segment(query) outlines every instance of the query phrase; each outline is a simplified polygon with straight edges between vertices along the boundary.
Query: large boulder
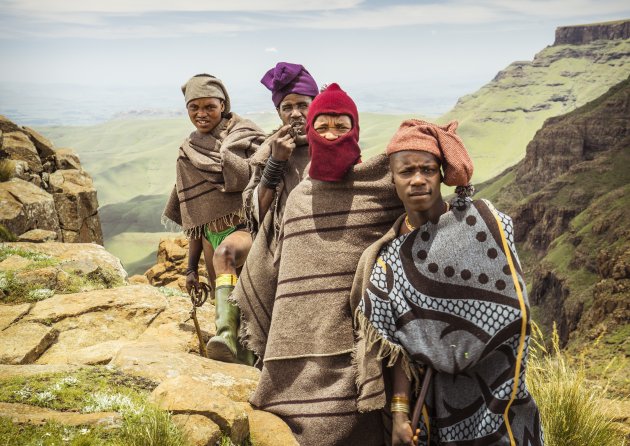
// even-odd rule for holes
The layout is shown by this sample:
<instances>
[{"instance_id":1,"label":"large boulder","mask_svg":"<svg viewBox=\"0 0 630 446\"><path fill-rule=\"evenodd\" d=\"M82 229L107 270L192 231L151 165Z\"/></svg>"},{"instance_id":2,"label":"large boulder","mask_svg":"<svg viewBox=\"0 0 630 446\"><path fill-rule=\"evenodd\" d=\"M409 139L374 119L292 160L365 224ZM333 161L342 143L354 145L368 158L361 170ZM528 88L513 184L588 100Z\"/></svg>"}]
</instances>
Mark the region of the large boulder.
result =
<instances>
[{"instance_id":1,"label":"large boulder","mask_svg":"<svg viewBox=\"0 0 630 446\"><path fill-rule=\"evenodd\" d=\"M199 341L190 316L191 303L186 295L179 293L165 293L148 285L136 285L67 294L56 294L31 304L0 305L0 363L11 364L106 364L128 346L133 351L145 353L147 345L160 356L174 354L174 358L164 358L165 364L157 365L158 369L178 363L178 354L185 354L184 358L203 359L188 353L198 351ZM231 379L224 373L216 372L221 379L220 389L235 389L235 397L244 399L257 380L258 370L254 369L254 379L246 373L244 381ZM214 334L214 307L209 304L197 310L204 342ZM77 268L88 268L99 259L64 264ZM8 260L9 266L21 263L14 260L20 256L11 256L0 263L0 268ZM153 376L152 368L148 367L146 372ZM52 244L69 247L82 245ZM11 272L18 277L19 268ZM102 248L91 243L92 247ZM40 247L49 244L34 245Z\"/></svg>"},{"instance_id":2,"label":"large boulder","mask_svg":"<svg viewBox=\"0 0 630 446\"><path fill-rule=\"evenodd\" d=\"M10 181L0 182L0 223L17 236L34 229L52 230L58 234L57 240L71 243L92 242L103 244L103 235L97 211L98 205L96 194L91 177L82 169L78 156L69 149L55 150L51 141L31 128L18 126L5 117L0 116L0 157L9 159L2 167L9 172L2 178L13 177Z\"/></svg>"},{"instance_id":3,"label":"large boulder","mask_svg":"<svg viewBox=\"0 0 630 446\"><path fill-rule=\"evenodd\" d=\"M225 363L181 352L168 351L153 343L134 343L127 345L119 350L110 363L125 373L149 379L156 382L162 382L169 379L181 376L186 376L212 385L213 389L236 402L247 402L256 387L261 373L256 368L238 364Z\"/></svg>"},{"instance_id":4,"label":"large boulder","mask_svg":"<svg viewBox=\"0 0 630 446\"><path fill-rule=\"evenodd\" d=\"M185 291L185 277L188 261L188 251L189 241L184 237L179 237L175 238L167 238L161 239L158 246L157 259L157 263L144 273L151 285L158 286L167 286ZM203 257L199 263L199 276L201 281L206 281L207 273Z\"/></svg>"},{"instance_id":5,"label":"large boulder","mask_svg":"<svg viewBox=\"0 0 630 446\"><path fill-rule=\"evenodd\" d=\"M64 242L79 243L92 241L103 245L102 229L97 214L98 204L95 190L92 180L86 172L82 170L70 169L72 170L58 170L49 175L50 188L52 192L62 232Z\"/></svg>"},{"instance_id":6,"label":"large boulder","mask_svg":"<svg viewBox=\"0 0 630 446\"><path fill-rule=\"evenodd\" d=\"M59 239L61 239L61 229L54 199L49 193L33 184L18 178L13 178L9 181L0 183L0 223L16 235L20 235L33 229L42 229L52 231L58 234Z\"/></svg>"},{"instance_id":7,"label":"large boulder","mask_svg":"<svg viewBox=\"0 0 630 446\"><path fill-rule=\"evenodd\" d=\"M168 410L174 414L199 415L209 419L217 425L230 439L234 444L241 444L249 434L249 426L247 413L241 406L222 394L216 391L211 383L203 381L185 375L169 379L161 383L152 393L151 399L158 407ZM206 444L210 444L207 438Z\"/></svg>"},{"instance_id":8,"label":"large boulder","mask_svg":"<svg viewBox=\"0 0 630 446\"><path fill-rule=\"evenodd\" d=\"M48 298L55 294L67 294L119 286L125 283L127 275L119 260L108 252L101 246L93 243L75 244L52 242L33 243L25 242L0 243L0 300L11 304L37 301Z\"/></svg>"},{"instance_id":9,"label":"large boulder","mask_svg":"<svg viewBox=\"0 0 630 446\"><path fill-rule=\"evenodd\" d=\"M43 169L41 160L35 146L28 136L28 135L22 132L10 132L8 133L3 133L3 150L9 154L11 159L15 160L24 161L27 163L29 170L35 173L41 173Z\"/></svg>"}]
</instances>

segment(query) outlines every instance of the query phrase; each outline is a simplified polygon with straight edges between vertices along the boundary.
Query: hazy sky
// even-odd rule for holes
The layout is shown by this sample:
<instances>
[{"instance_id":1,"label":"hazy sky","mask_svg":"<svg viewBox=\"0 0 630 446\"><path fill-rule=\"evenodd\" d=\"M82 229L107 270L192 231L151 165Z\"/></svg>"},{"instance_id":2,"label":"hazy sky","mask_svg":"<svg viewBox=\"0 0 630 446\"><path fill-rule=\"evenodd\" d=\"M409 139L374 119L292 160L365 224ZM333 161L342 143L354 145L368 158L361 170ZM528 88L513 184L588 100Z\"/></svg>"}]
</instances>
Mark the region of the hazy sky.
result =
<instances>
[{"instance_id":1,"label":"hazy sky","mask_svg":"<svg viewBox=\"0 0 630 446\"><path fill-rule=\"evenodd\" d=\"M373 88L376 96L390 89L435 91L459 87L469 92L470 86L478 87L492 79L497 72L516 60L531 60L536 52L553 43L555 27L560 26L630 18L629 1L599 0L453 0L449 1L301 0L66 0L0 0L0 85L18 82L81 84L100 88L138 85L168 87L177 95L177 88L194 73L207 72L222 78L231 89L263 95L267 92L258 82L266 70L280 60L304 64L320 83L336 81L350 89Z\"/></svg>"}]
</instances>

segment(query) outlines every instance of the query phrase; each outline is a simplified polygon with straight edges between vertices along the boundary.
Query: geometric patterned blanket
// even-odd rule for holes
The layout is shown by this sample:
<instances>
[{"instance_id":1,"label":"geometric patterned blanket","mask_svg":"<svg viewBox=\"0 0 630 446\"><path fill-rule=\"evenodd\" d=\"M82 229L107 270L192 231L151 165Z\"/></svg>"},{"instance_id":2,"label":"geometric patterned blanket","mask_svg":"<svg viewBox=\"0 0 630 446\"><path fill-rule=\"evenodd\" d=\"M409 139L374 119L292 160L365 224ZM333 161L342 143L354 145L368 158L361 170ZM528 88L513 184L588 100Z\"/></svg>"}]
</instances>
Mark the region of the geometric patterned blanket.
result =
<instances>
[{"instance_id":1,"label":"geometric patterned blanket","mask_svg":"<svg viewBox=\"0 0 630 446\"><path fill-rule=\"evenodd\" d=\"M486 201L459 198L452 203L451 211L442 215L436 224L429 222L408 234L397 236L401 222L382 239L366 251L360 262L353 292L355 314L360 342L356 354L358 371L359 405L364 411L385 406L385 382L382 378L382 364L391 365L400 357L408 374L415 377L422 366L432 367L435 373L425 404L420 423L421 434L419 444L483 445L543 445L538 409L525 385L525 372L530 331L529 307L521 269L515 250L512 221Z\"/></svg>"}]
</instances>

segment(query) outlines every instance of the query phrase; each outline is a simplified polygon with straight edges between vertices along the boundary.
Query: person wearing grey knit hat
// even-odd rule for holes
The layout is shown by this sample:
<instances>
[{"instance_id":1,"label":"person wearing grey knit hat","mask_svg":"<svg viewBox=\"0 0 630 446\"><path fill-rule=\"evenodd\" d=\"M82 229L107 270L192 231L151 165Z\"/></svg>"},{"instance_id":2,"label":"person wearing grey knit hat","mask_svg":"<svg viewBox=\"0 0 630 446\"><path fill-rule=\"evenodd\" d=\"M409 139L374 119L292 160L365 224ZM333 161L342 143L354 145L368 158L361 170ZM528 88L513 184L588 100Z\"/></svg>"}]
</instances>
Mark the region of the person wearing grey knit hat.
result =
<instances>
[{"instance_id":1,"label":"person wearing grey knit hat","mask_svg":"<svg viewBox=\"0 0 630 446\"><path fill-rule=\"evenodd\" d=\"M186 287L189 292L200 289L198 264L203 251L209 282L214 285L216 304L216 335L209 340L207 347L208 356L216 360L252 364L254 360L252 354L242 347L238 341L239 309L227 300L237 281L237 271L243 264L251 247L252 239L243 222L242 192L249 181L250 171L248 159L258 148L264 139L264 133L256 124L233 113L228 92L221 80L209 74L198 74L189 79L181 88L190 120L196 128L180 147L176 165L176 184L165 209L163 217L182 227L189 241L188 266L186 273Z\"/></svg>"}]
</instances>

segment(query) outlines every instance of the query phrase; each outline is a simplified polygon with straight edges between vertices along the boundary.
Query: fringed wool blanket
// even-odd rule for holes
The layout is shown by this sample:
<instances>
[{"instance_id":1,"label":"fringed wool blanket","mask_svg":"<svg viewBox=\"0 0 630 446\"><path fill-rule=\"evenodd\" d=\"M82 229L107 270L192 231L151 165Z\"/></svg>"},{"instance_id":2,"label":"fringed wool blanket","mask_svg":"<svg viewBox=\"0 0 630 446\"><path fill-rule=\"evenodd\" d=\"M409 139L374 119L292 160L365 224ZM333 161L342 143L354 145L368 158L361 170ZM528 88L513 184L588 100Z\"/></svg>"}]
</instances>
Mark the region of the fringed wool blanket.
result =
<instances>
[{"instance_id":1,"label":"fringed wool blanket","mask_svg":"<svg viewBox=\"0 0 630 446\"><path fill-rule=\"evenodd\" d=\"M274 200L260 225L257 220L258 207L256 201L257 197L254 191L260 182L267 160L271 154L271 148L266 140L250 161L253 171L250 181L243 193L245 216L248 228L255 237L247 259L240 275L245 280L239 280L230 298L241 307L247 307L252 322L241 324L240 341L261 359L264 357L266 341L269 330L273 305L273 299L262 300L258 297L260 284L265 283L268 288L267 296L275 296L275 279L278 275L279 258L278 253L278 237L286 203L289 195L306 175L306 167L309 162L308 144L296 147L288 161L281 181L277 186Z\"/></svg>"},{"instance_id":2,"label":"fringed wool blanket","mask_svg":"<svg viewBox=\"0 0 630 446\"><path fill-rule=\"evenodd\" d=\"M291 192L286 203L278 248L278 275L248 285L254 292L250 300L244 299L239 302L249 341L266 346L260 382L251 402L256 406L276 414L288 423L302 446L359 445L366 446L383 444L382 425L379 411L361 414L357 411L355 377L351 354L355 346L349 297L356 266L363 250L380 237L390 226L403 209L392 184L387 156L381 155L353 167L342 182L324 182L306 178ZM260 316L253 311L260 302L272 310L269 331L263 334L251 328ZM241 275L239 281L251 280L249 276Z\"/></svg>"},{"instance_id":3,"label":"fringed wool blanket","mask_svg":"<svg viewBox=\"0 0 630 446\"><path fill-rule=\"evenodd\" d=\"M264 138L264 133L255 123L232 113L229 118L224 118L211 133L205 134L194 131L184 142L180 148L176 166L176 183L162 216L182 227L187 237L198 238L203 234L204 226L208 226L210 230L216 231L225 225L232 226L242 215L242 191L248 183L250 175L250 167L247 159L256 151Z\"/></svg>"},{"instance_id":4,"label":"fringed wool blanket","mask_svg":"<svg viewBox=\"0 0 630 446\"><path fill-rule=\"evenodd\" d=\"M400 356L409 375L414 375L421 366L430 366L436 371L428 394L420 424L420 445L543 445L538 409L525 385L525 370L530 331L528 303L521 270L514 246L512 220L482 200L458 199L452 203L452 210L442 215L437 224L429 222L408 234L397 236L403 217L383 238L366 250L360 262L352 293L352 302L358 329L357 360L360 410L372 410L386 405L383 366L391 366Z\"/></svg>"}]
</instances>

